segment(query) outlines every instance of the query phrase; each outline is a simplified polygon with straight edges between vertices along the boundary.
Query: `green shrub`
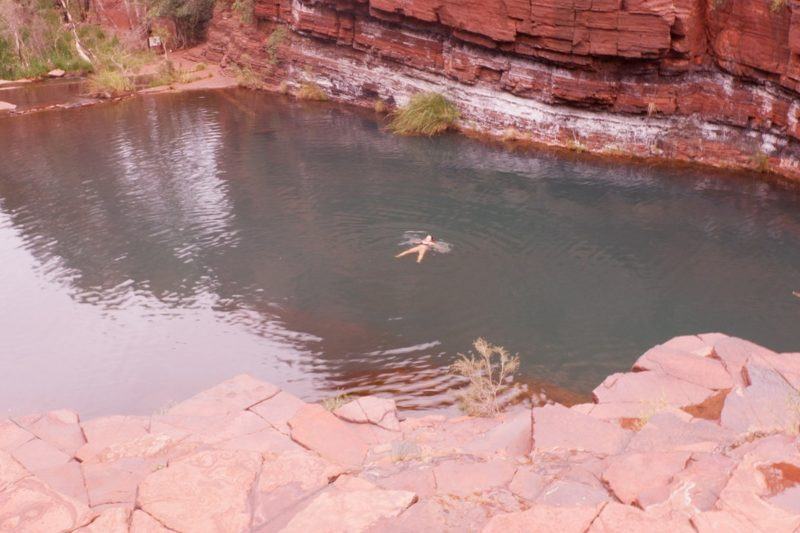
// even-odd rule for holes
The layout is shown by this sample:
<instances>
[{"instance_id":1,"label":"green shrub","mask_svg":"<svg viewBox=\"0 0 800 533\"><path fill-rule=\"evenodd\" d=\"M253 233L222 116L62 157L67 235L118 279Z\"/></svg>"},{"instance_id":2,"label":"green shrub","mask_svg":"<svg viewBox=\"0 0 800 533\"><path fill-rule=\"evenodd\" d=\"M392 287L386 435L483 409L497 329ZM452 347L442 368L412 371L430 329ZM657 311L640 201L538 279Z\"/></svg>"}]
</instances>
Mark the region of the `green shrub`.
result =
<instances>
[{"instance_id":1,"label":"green shrub","mask_svg":"<svg viewBox=\"0 0 800 533\"><path fill-rule=\"evenodd\" d=\"M117 70L102 70L90 76L88 81L90 94L106 97L114 97L123 95L134 91L134 84L125 74Z\"/></svg>"},{"instance_id":2,"label":"green shrub","mask_svg":"<svg viewBox=\"0 0 800 533\"><path fill-rule=\"evenodd\" d=\"M443 132L455 125L459 117L459 112L456 106L442 95L437 93L430 92L416 94L410 99L409 103L396 111L390 124L390 129L397 134L406 135L423 135L432 136Z\"/></svg>"},{"instance_id":3,"label":"green shrub","mask_svg":"<svg viewBox=\"0 0 800 533\"><path fill-rule=\"evenodd\" d=\"M315 83L311 82L306 82L301 85L296 95L297 98L302 100L319 101L326 101L329 99L327 95L321 87Z\"/></svg>"},{"instance_id":4,"label":"green shrub","mask_svg":"<svg viewBox=\"0 0 800 533\"><path fill-rule=\"evenodd\" d=\"M459 354L460 359L451 366L451 372L466 378L468 382L467 386L458 393L459 406L468 414L475 416L493 416L502 409L498 398L509 389L509 383L513 378L513 374L519 367L520 361L518 355L512 356L501 346L493 345L482 338L479 338L472 344L478 356Z\"/></svg>"}]
</instances>

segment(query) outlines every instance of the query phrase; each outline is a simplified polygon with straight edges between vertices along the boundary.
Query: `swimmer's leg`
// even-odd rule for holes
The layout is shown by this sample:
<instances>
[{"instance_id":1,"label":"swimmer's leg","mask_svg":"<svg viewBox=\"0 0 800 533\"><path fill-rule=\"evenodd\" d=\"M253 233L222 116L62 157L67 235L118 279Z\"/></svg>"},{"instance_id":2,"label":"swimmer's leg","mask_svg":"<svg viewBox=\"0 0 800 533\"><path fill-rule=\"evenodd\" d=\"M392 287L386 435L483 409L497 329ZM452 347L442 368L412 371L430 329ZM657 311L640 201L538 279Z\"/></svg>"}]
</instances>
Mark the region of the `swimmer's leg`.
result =
<instances>
[{"instance_id":1,"label":"swimmer's leg","mask_svg":"<svg viewBox=\"0 0 800 533\"><path fill-rule=\"evenodd\" d=\"M421 246L419 250L418 249L418 254L417 263L421 263L428 250L428 246Z\"/></svg>"},{"instance_id":2,"label":"swimmer's leg","mask_svg":"<svg viewBox=\"0 0 800 533\"><path fill-rule=\"evenodd\" d=\"M396 255L395 257L398 258L415 253L418 253L418 250L419 246L415 246Z\"/></svg>"}]
</instances>

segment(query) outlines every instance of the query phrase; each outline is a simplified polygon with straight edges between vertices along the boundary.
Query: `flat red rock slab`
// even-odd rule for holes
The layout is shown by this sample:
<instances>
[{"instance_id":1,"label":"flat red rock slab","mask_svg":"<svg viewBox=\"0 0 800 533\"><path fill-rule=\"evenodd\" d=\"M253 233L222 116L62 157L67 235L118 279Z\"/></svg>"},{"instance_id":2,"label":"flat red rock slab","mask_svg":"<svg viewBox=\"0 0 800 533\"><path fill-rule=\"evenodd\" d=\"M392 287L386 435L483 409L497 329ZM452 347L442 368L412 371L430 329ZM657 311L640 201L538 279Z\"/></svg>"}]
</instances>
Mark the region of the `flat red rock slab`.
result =
<instances>
[{"instance_id":1,"label":"flat red rock slab","mask_svg":"<svg viewBox=\"0 0 800 533\"><path fill-rule=\"evenodd\" d=\"M491 489L507 486L513 477L516 470L516 465L509 461L495 460L484 462L469 462L457 460L448 460L434 466L434 473L438 494L451 494L461 496L467 496L482 493Z\"/></svg>"},{"instance_id":2,"label":"flat red rock slab","mask_svg":"<svg viewBox=\"0 0 800 533\"><path fill-rule=\"evenodd\" d=\"M77 413L69 410L57 410L33 417L24 417L17 420L23 427L41 439L46 441L70 456L74 456L76 452L85 442Z\"/></svg>"},{"instance_id":3,"label":"flat red rock slab","mask_svg":"<svg viewBox=\"0 0 800 533\"><path fill-rule=\"evenodd\" d=\"M367 423L376 425L390 431L400 431L400 426L397 414L396 404L394 400L371 396L367 396L349 402L343 405L334 411L335 415L347 421L357 423Z\"/></svg>"},{"instance_id":4,"label":"flat red rock slab","mask_svg":"<svg viewBox=\"0 0 800 533\"><path fill-rule=\"evenodd\" d=\"M289 422L292 440L317 453L324 458L343 465L352 466L360 466L363 462L368 450L368 445L349 424L341 420L319 405L315 404L309 404L302 407Z\"/></svg>"},{"instance_id":5,"label":"flat red rock slab","mask_svg":"<svg viewBox=\"0 0 800 533\"><path fill-rule=\"evenodd\" d=\"M569 409L558 404L532 409L533 425L533 446L534 452L546 452L566 450L584 451L607 455L618 453L627 445L632 433L621 428L617 425Z\"/></svg>"},{"instance_id":6,"label":"flat red rock slab","mask_svg":"<svg viewBox=\"0 0 800 533\"><path fill-rule=\"evenodd\" d=\"M773 351L748 341L734 337L726 337L717 340L712 344L716 355L722 362L733 379L735 385L744 385L745 383L742 373L742 369L751 357L759 355L772 356L777 355Z\"/></svg>"},{"instance_id":7,"label":"flat red rock slab","mask_svg":"<svg viewBox=\"0 0 800 533\"><path fill-rule=\"evenodd\" d=\"M667 516L646 512L634 507L614 502L610 502L604 507L588 530L589 533L621 533L636 532L659 533L696 533L686 516Z\"/></svg>"},{"instance_id":8,"label":"flat red rock slab","mask_svg":"<svg viewBox=\"0 0 800 533\"><path fill-rule=\"evenodd\" d=\"M40 480L33 477L28 477L16 482L0 494L0 524L9 531L46 533L64 531L70 531L88 524L93 517L91 511L84 504L55 491Z\"/></svg>"},{"instance_id":9,"label":"flat red rock slab","mask_svg":"<svg viewBox=\"0 0 800 533\"><path fill-rule=\"evenodd\" d=\"M130 527L130 533L172 533L175 531L165 527L155 519L144 511L138 509L132 512Z\"/></svg>"},{"instance_id":10,"label":"flat red rock slab","mask_svg":"<svg viewBox=\"0 0 800 533\"><path fill-rule=\"evenodd\" d=\"M639 501L642 494L659 489L666 489L675 475L686 467L690 457L690 452L658 452L628 453L609 458L608 466L601 476L603 480L621 502L629 505Z\"/></svg>"},{"instance_id":11,"label":"flat red rock slab","mask_svg":"<svg viewBox=\"0 0 800 533\"><path fill-rule=\"evenodd\" d=\"M757 453L751 453L746 455L734 470L729 481L720 494L717 509L725 511L750 524L753 531L786 532L795 532L800 526L800 516L766 500L761 496L769 494L769 488L762 470L763 458Z\"/></svg>"},{"instance_id":12,"label":"flat red rock slab","mask_svg":"<svg viewBox=\"0 0 800 533\"><path fill-rule=\"evenodd\" d=\"M670 412L663 412L656 414L646 422L643 428L634 435L627 447L627 451L636 452L671 451L712 452L734 441L738 435L732 431L707 420L695 419L688 421L683 417Z\"/></svg>"},{"instance_id":13,"label":"flat red rock slab","mask_svg":"<svg viewBox=\"0 0 800 533\"><path fill-rule=\"evenodd\" d=\"M483 529L483 533L548 533L556 531L563 533L584 533L589 527L603 507L603 504L588 506L564 507L535 504L529 509L521 512L502 514L494 516Z\"/></svg>"},{"instance_id":14,"label":"flat red rock slab","mask_svg":"<svg viewBox=\"0 0 800 533\"><path fill-rule=\"evenodd\" d=\"M112 462L96 463L85 463L81 465L91 507L99 505L114 503L133 503L136 498L137 489L140 483L152 472L163 465L154 460L135 457L116 460Z\"/></svg>"},{"instance_id":15,"label":"flat red rock slab","mask_svg":"<svg viewBox=\"0 0 800 533\"><path fill-rule=\"evenodd\" d=\"M61 466L69 462L73 458L46 441L36 438L23 444L11 451L12 456L27 469L32 472Z\"/></svg>"},{"instance_id":16,"label":"flat red rock slab","mask_svg":"<svg viewBox=\"0 0 800 533\"><path fill-rule=\"evenodd\" d=\"M465 445L463 450L467 453L486 456L499 455L511 457L528 455L531 451L532 445L532 421L529 409L519 409L512 412L502 414L498 417L501 421L499 425L494 427Z\"/></svg>"},{"instance_id":17,"label":"flat red rock slab","mask_svg":"<svg viewBox=\"0 0 800 533\"><path fill-rule=\"evenodd\" d=\"M134 440L140 437L147 435L150 422L148 417L122 416L108 416L81 423L87 443L76 451L76 457L82 461L87 461L91 460L108 448L112 446Z\"/></svg>"},{"instance_id":18,"label":"flat red rock slab","mask_svg":"<svg viewBox=\"0 0 800 533\"><path fill-rule=\"evenodd\" d=\"M248 408L263 418L276 429L288 435L291 432L287 422L295 415L298 410L307 404L297 397L285 391L280 391L277 395Z\"/></svg>"},{"instance_id":19,"label":"flat red rock slab","mask_svg":"<svg viewBox=\"0 0 800 533\"><path fill-rule=\"evenodd\" d=\"M128 533L131 514L130 508L120 506L106 509L88 525L75 531L75 533Z\"/></svg>"},{"instance_id":20,"label":"flat red rock slab","mask_svg":"<svg viewBox=\"0 0 800 533\"><path fill-rule=\"evenodd\" d=\"M9 452L35 437L33 434L26 430L22 429L19 425L12 421L7 419L0 420L0 450Z\"/></svg>"},{"instance_id":21,"label":"flat red rock slab","mask_svg":"<svg viewBox=\"0 0 800 533\"><path fill-rule=\"evenodd\" d=\"M744 366L744 374L750 384L745 387L737 387L728 394L725 400L720 419L721 425L739 433L752 433L757 432L766 433L780 431L796 433L800 427L800 393L789 384L782 375L770 368L750 363Z\"/></svg>"},{"instance_id":22,"label":"flat red rock slab","mask_svg":"<svg viewBox=\"0 0 800 533\"><path fill-rule=\"evenodd\" d=\"M274 385L256 379L246 374L242 374L202 392L189 399L174 406L167 411L168 414L177 415L208 416L226 415L247 409L274 396L279 393L280 389Z\"/></svg>"},{"instance_id":23,"label":"flat red rock slab","mask_svg":"<svg viewBox=\"0 0 800 533\"><path fill-rule=\"evenodd\" d=\"M650 404L657 406L685 407L700 404L716 391L691 383L660 372L645 371L623 374L617 373L606 378L601 385L594 389L593 394L598 403L637 403Z\"/></svg>"},{"instance_id":24,"label":"flat red rock slab","mask_svg":"<svg viewBox=\"0 0 800 533\"><path fill-rule=\"evenodd\" d=\"M80 465L77 461L72 460L62 465L47 469L37 471L35 475L55 490L87 505L89 504L89 500Z\"/></svg>"},{"instance_id":25,"label":"flat red rock slab","mask_svg":"<svg viewBox=\"0 0 800 533\"><path fill-rule=\"evenodd\" d=\"M713 353L712 349L707 352L689 353L671 349L662 346L658 346L648 351L638 359L634 365L633 370L638 371L647 370L660 372L673 377L705 388L714 390L729 389L734 385L733 379L720 360L704 355L708 353Z\"/></svg>"},{"instance_id":26,"label":"flat red rock slab","mask_svg":"<svg viewBox=\"0 0 800 533\"><path fill-rule=\"evenodd\" d=\"M418 499L413 492L394 490L382 490L364 482L341 488L336 486L327 489L314 498L304 509L297 513L281 531L285 533L306 533L318 531L343 532L363 532L381 520L398 516Z\"/></svg>"},{"instance_id":27,"label":"flat red rock slab","mask_svg":"<svg viewBox=\"0 0 800 533\"><path fill-rule=\"evenodd\" d=\"M21 479L30 475L30 474L22 465L6 452L0 451L0 493L10 486Z\"/></svg>"},{"instance_id":28,"label":"flat red rock slab","mask_svg":"<svg viewBox=\"0 0 800 533\"><path fill-rule=\"evenodd\" d=\"M434 470L431 466L422 464L418 465L402 465L400 469L388 472L377 472L366 474L365 477L371 482L384 489L409 491L415 493L419 497L428 497L433 495L436 491L436 480L434 476Z\"/></svg>"},{"instance_id":29,"label":"flat red rock slab","mask_svg":"<svg viewBox=\"0 0 800 533\"><path fill-rule=\"evenodd\" d=\"M137 505L166 527L179 531L234 533L248 530L250 523L249 493L261 466L261 454L251 452L210 450L201 452L173 462L167 467L152 473L139 485Z\"/></svg>"}]
</instances>

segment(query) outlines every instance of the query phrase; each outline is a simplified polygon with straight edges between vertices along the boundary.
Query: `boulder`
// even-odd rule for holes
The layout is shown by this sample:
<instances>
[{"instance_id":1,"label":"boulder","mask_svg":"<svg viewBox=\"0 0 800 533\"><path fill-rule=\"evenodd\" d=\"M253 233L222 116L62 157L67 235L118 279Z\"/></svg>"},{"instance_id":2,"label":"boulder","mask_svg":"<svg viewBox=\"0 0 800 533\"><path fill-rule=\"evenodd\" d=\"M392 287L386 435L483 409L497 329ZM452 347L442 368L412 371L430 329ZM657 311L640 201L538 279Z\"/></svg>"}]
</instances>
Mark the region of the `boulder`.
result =
<instances>
[{"instance_id":1,"label":"boulder","mask_svg":"<svg viewBox=\"0 0 800 533\"><path fill-rule=\"evenodd\" d=\"M581 481L570 479L556 479L546 487L536 500L537 503L557 507L567 507L571 508L597 505L613 500L608 493L596 479Z\"/></svg>"},{"instance_id":2,"label":"boulder","mask_svg":"<svg viewBox=\"0 0 800 533\"><path fill-rule=\"evenodd\" d=\"M61 69L54 69L50 71L49 71L47 75L51 78L60 78L65 76L65 71Z\"/></svg>"},{"instance_id":3,"label":"boulder","mask_svg":"<svg viewBox=\"0 0 800 533\"><path fill-rule=\"evenodd\" d=\"M36 471L35 475L55 490L87 505L89 504L88 496L80 464L73 459L65 464L42 470Z\"/></svg>"},{"instance_id":4,"label":"boulder","mask_svg":"<svg viewBox=\"0 0 800 533\"><path fill-rule=\"evenodd\" d=\"M745 365L752 356L759 355L771 356L776 355L773 351L745 340L734 337L726 337L715 340L713 345L716 356L721 360L736 385L742 386L746 384L742 371Z\"/></svg>"},{"instance_id":5,"label":"boulder","mask_svg":"<svg viewBox=\"0 0 800 533\"><path fill-rule=\"evenodd\" d=\"M533 446L534 452L541 452L565 450L585 451L600 454L609 455L617 453L625 447L631 436L631 432L623 429L617 425L586 415L574 411L557 404L532 409L533 429Z\"/></svg>"},{"instance_id":6,"label":"boulder","mask_svg":"<svg viewBox=\"0 0 800 533\"><path fill-rule=\"evenodd\" d=\"M0 113L14 111L17 107L16 105L8 102L2 101L0 101Z\"/></svg>"}]
</instances>

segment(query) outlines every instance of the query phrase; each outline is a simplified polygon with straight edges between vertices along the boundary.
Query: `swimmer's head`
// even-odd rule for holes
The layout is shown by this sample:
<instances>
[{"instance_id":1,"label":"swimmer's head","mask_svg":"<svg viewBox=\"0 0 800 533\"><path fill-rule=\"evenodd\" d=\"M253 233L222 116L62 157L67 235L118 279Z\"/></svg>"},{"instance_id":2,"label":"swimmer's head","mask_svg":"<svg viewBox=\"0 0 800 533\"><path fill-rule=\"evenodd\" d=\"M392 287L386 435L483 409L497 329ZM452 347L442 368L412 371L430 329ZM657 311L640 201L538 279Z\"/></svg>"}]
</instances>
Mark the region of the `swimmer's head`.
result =
<instances>
[{"instance_id":1,"label":"swimmer's head","mask_svg":"<svg viewBox=\"0 0 800 533\"><path fill-rule=\"evenodd\" d=\"M425 243L432 243L433 241L433 239L431 235L427 235L423 241Z\"/></svg>"}]
</instances>

